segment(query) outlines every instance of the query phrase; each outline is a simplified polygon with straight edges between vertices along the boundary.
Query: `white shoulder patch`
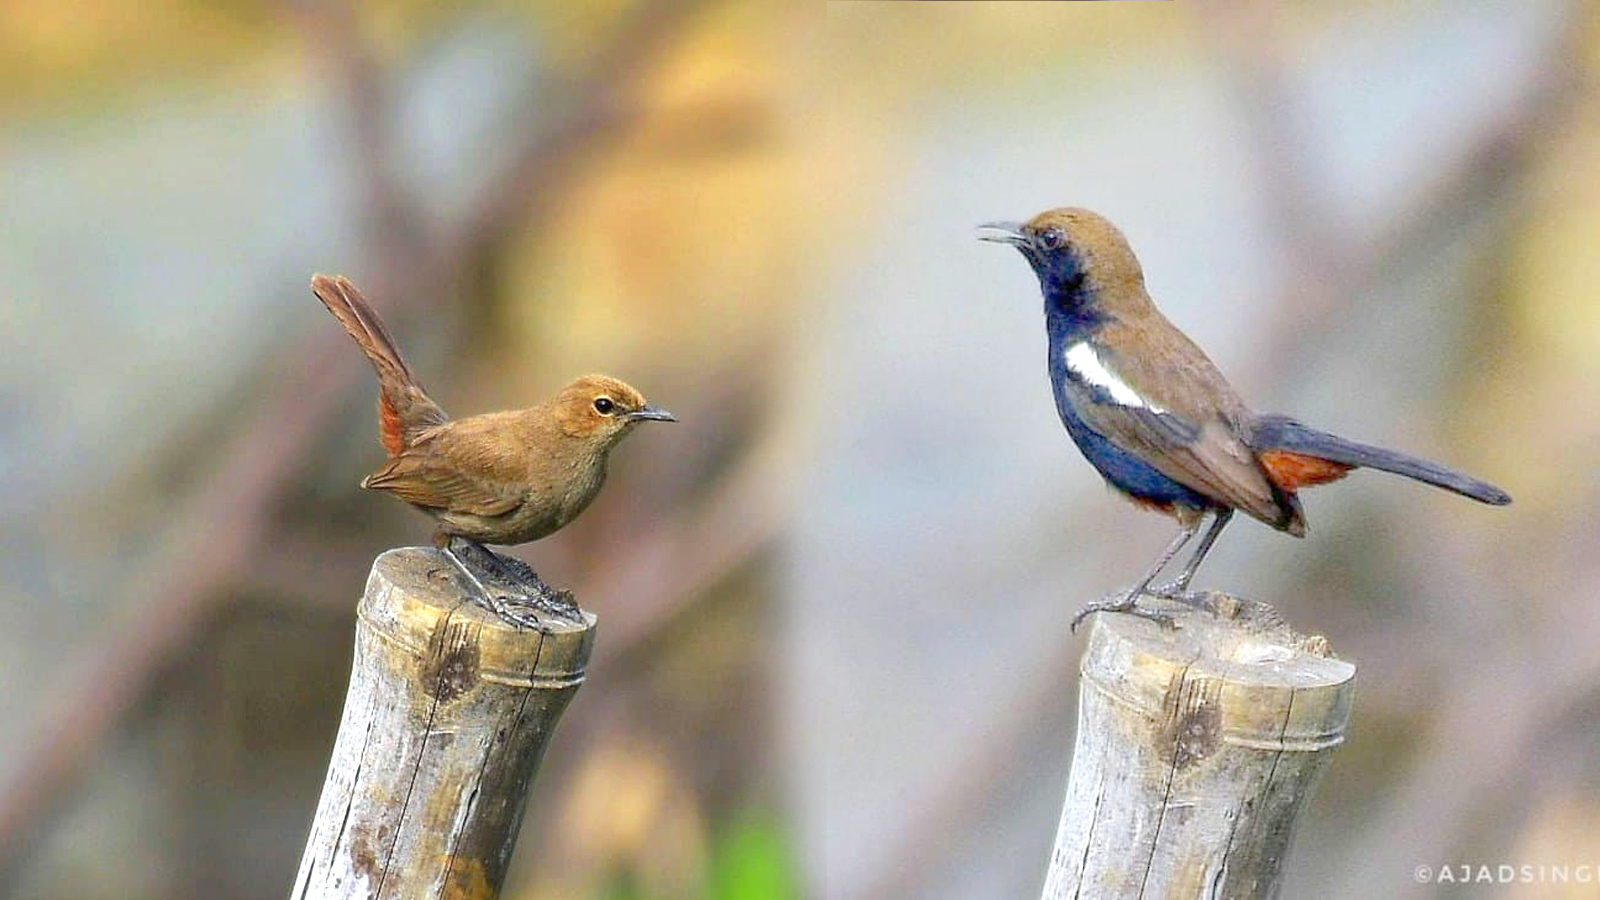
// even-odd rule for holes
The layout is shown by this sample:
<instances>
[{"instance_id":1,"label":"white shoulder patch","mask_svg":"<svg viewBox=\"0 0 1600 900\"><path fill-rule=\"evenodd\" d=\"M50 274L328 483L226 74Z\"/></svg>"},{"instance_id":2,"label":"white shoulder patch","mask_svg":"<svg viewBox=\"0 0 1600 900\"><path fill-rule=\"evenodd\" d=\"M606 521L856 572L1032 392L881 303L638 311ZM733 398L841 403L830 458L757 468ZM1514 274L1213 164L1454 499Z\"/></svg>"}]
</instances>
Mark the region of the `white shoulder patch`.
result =
<instances>
[{"instance_id":1,"label":"white shoulder patch","mask_svg":"<svg viewBox=\"0 0 1600 900\"><path fill-rule=\"evenodd\" d=\"M1087 342L1079 342L1069 346L1064 353L1064 361L1068 370L1085 383L1104 390L1117 403L1124 406L1144 408L1156 413L1162 413L1166 411L1148 402L1136 391L1104 365L1093 346Z\"/></svg>"}]
</instances>

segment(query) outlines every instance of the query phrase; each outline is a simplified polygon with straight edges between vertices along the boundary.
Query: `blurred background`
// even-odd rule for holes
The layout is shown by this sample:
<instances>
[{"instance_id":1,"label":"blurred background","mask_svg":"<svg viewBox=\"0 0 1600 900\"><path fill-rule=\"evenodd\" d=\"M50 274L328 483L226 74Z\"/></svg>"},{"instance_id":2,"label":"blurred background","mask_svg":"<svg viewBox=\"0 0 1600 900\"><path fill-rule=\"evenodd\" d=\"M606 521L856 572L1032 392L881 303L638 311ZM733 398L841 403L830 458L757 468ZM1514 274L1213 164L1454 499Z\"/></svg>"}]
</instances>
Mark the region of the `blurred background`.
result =
<instances>
[{"instance_id":1,"label":"blurred background","mask_svg":"<svg viewBox=\"0 0 1600 900\"><path fill-rule=\"evenodd\" d=\"M22 898L270 898L288 890L321 785L348 675L355 602L375 553L428 538L424 517L354 487L379 461L367 364L305 288L313 270L348 273L381 308L435 398L455 414L526 405L583 371L627 378L684 420L621 446L605 493L569 530L515 552L602 617L597 655L536 782L506 897L563 900L1014 898L1038 893L1067 775L1081 640L1066 632L1072 610L1131 578L1167 539L1172 525L1113 498L1059 429L1048 392L1036 281L1016 253L974 240L975 224L1074 203L1118 221L1142 257L1152 293L1257 407L1450 462L1504 485L1518 502L1495 510L1369 472L1305 497L1312 537L1301 543L1250 523L1232 527L1199 581L1271 603L1361 667L1355 718L1297 836L1285 897L1428 897L1412 868L1454 862L1574 864L1600 861L1600 466L1600 119L1600 5L1592 0L1026 4L611 2L10 2L0 27L0 532L0 895ZM1548 884L1483 892L1550 897Z\"/></svg>"}]
</instances>

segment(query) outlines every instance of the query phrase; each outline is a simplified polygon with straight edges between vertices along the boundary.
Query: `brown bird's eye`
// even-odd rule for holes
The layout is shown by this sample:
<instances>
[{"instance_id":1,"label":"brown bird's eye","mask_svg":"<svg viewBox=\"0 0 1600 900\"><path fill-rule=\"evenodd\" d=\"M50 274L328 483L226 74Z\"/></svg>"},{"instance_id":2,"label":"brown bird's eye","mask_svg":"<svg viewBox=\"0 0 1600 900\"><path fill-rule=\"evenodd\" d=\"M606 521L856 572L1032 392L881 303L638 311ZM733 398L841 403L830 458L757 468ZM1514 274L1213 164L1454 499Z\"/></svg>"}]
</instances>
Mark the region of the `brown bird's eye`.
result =
<instances>
[{"instance_id":1,"label":"brown bird's eye","mask_svg":"<svg viewBox=\"0 0 1600 900\"><path fill-rule=\"evenodd\" d=\"M1042 245L1048 249L1054 250L1059 249L1065 244L1065 235L1063 231L1057 228L1050 228L1041 233L1040 238Z\"/></svg>"},{"instance_id":2,"label":"brown bird's eye","mask_svg":"<svg viewBox=\"0 0 1600 900\"><path fill-rule=\"evenodd\" d=\"M608 415L614 410L615 406L614 402L610 398L604 397L598 397L593 404L595 409L600 413L604 415Z\"/></svg>"}]
</instances>

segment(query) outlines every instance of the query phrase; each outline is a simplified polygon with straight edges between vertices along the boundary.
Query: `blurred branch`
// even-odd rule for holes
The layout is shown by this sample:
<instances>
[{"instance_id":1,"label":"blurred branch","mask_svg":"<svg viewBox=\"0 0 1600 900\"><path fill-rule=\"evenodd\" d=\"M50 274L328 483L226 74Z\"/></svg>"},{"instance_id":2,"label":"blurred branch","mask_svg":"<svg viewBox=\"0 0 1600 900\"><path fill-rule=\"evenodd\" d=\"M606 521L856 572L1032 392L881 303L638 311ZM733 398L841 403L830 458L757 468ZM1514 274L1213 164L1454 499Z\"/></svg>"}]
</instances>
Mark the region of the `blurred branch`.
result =
<instances>
[{"instance_id":1,"label":"blurred branch","mask_svg":"<svg viewBox=\"0 0 1600 900\"><path fill-rule=\"evenodd\" d=\"M1291 285L1303 282L1320 293L1334 294L1336 285L1349 277L1352 250L1310 176L1313 144L1304 111L1296 102L1289 68L1283 57L1292 44L1282 24L1287 11L1281 5L1253 0L1217 3L1194 19L1213 46L1213 58L1223 72L1233 76L1236 95L1248 126L1248 142L1256 160L1268 233L1278 236Z\"/></svg>"},{"instance_id":2,"label":"blurred branch","mask_svg":"<svg viewBox=\"0 0 1600 900\"><path fill-rule=\"evenodd\" d=\"M425 215L402 181L392 148L396 139L389 76L378 61L375 50L362 34L358 6L346 0L284 0L285 6L301 32L306 45L311 48L343 95L344 123L353 156L349 167L359 192L367 251L377 260L429 270L441 262L426 255L431 249ZM385 283L386 294L394 286Z\"/></svg>"},{"instance_id":3,"label":"blurred branch","mask_svg":"<svg viewBox=\"0 0 1600 900\"><path fill-rule=\"evenodd\" d=\"M620 566L605 569L576 593L579 597L616 598L620 601L609 609L608 640L596 647L595 667L617 664L684 611L689 602L706 594L775 539L787 518L788 498L782 494L786 471L792 471L778 439L768 438L745 453L741 461L715 482L693 509L667 520L631 545Z\"/></svg>"},{"instance_id":4,"label":"blurred branch","mask_svg":"<svg viewBox=\"0 0 1600 900\"><path fill-rule=\"evenodd\" d=\"M1370 285L1428 246L1442 243L1463 212L1509 193L1527 170L1540 143L1529 138L1564 123L1582 94L1585 71L1570 61L1581 59L1589 29L1584 27L1586 3L1574 0L1551 34L1549 48L1537 56L1550 62L1532 74L1520 97L1508 103L1499 116L1491 116L1459 144L1459 152L1430 166L1431 178L1409 195L1400 194L1384 225L1351 239L1351 228L1337 226L1340 215L1318 196L1310 177L1316 168L1307 151L1312 144L1294 99L1282 51L1288 44L1282 23L1286 8L1259 0L1217 3L1196 20L1212 44L1217 65L1233 74L1264 184L1261 193L1272 232L1283 236L1283 253L1288 262L1279 302L1270 305L1274 318L1251 364L1271 369L1244 373L1259 384L1268 384L1311 351L1309 346L1370 289Z\"/></svg>"},{"instance_id":5,"label":"blurred branch","mask_svg":"<svg viewBox=\"0 0 1600 900\"><path fill-rule=\"evenodd\" d=\"M1600 641L1600 612L1588 591L1563 588L1560 583L1591 584L1600 570L1591 562L1574 570L1544 572L1544 583L1557 585L1540 599L1566 599L1564 606L1549 614L1538 640L1480 642L1471 666L1455 668L1434 708L1437 712L1406 773L1382 790L1383 806L1352 844L1350 856L1367 863L1348 873L1335 896L1363 897L1376 887L1382 895L1396 897L1394 871L1406 871L1420 859L1448 859L1460 848L1473 846L1474 830L1490 823L1512 826L1518 804L1530 802L1543 782L1571 790L1571 782L1549 781L1569 770L1558 753L1581 754L1584 770L1592 769L1593 743L1570 739L1592 728L1592 708L1600 678L1600 658L1590 650ZM1502 597L1524 596L1528 584L1540 584L1539 571L1488 571L1489 592ZM1485 710L1493 710L1493 727L1485 727ZM1507 760L1538 761L1534 764L1508 766Z\"/></svg>"},{"instance_id":6,"label":"blurred branch","mask_svg":"<svg viewBox=\"0 0 1600 900\"><path fill-rule=\"evenodd\" d=\"M598 49L579 78L562 92L561 111L553 120L535 123L517 140L505 166L491 179L455 232L443 238L444 251L460 265L475 269L524 224L549 212L560 193L555 188L596 154L575 152L580 148L588 150L621 132L636 116L639 106L628 102L628 92L671 45L664 37L677 33L715 0L642 0L632 6L607 46Z\"/></svg>"},{"instance_id":7,"label":"blurred branch","mask_svg":"<svg viewBox=\"0 0 1600 900\"><path fill-rule=\"evenodd\" d=\"M224 596L222 589L256 546L267 537L272 502L300 472L306 454L360 372L341 337L332 331L284 349L280 373L255 414L245 416L220 445L220 467L172 510L163 548L125 591L130 620L111 629L38 728L36 737L0 786L0 872L18 859L27 840L42 831L46 813L150 686L168 659L195 639L202 620ZM352 4L305 2L289 6L313 46L329 52L351 110L354 180L362 185L370 255L378 269L375 291L391 309L439 302L461 263L462 238L444 241L443 250L413 252L409 235L430 235L417 206L407 199L388 159L387 101L381 86L386 80L357 34ZM594 140L613 132L620 119L608 119L612 129L599 128L582 110L590 99L611 109L617 91L680 32L703 3L645 0L599 53L582 90L565 116L532 127L516 162L486 193L483 207L467 230L468 245L493 239L482 230L546 212L569 182L546 174L568 171ZM537 186L539 205L529 202L528 186Z\"/></svg>"},{"instance_id":8,"label":"blurred branch","mask_svg":"<svg viewBox=\"0 0 1600 900\"><path fill-rule=\"evenodd\" d=\"M219 449L223 464L189 499L173 508L158 558L124 585L126 620L111 628L59 693L61 700L44 711L45 719L0 788L0 872L19 858L25 841L41 830L53 798L74 782L88 760L105 748L107 736L146 692L167 661L199 633L201 623L220 598L217 589L246 558L264 535L270 502L299 470L303 450L320 431L322 423L355 379L356 369L335 365L335 353L345 349L329 337L311 342L300 369L323 374L277 391Z\"/></svg>"}]
</instances>

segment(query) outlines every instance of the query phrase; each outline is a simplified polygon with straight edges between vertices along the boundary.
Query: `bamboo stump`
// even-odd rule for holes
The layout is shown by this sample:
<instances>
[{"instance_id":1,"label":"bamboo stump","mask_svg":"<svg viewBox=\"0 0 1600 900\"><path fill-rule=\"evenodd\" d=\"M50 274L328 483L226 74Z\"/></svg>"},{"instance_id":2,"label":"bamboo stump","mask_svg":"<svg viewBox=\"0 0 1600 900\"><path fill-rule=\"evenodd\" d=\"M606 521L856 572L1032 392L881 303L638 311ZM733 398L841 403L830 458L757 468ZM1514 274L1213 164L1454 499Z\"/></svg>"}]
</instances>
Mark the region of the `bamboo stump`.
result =
<instances>
[{"instance_id":1,"label":"bamboo stump","mask_svg":"<svg viewBox=\"0 0 1600 900\"><path fill-rule=\"evenodd\" d=\"M426 898L489 900L498 896L520 825L528 789L559 716L580 686L593 643L595 618L585 612L583 625L552 619L535 629L520 629L468 600L449 561L433 548L403 548L382 553L374 563L358 612L353 672L331 762L291 898L332 900Z\"/></svg>"},{"instance_id":2,"label":"bamboo stump","mask_svg":"<svg viewBox=\"0 0 1600 900\"><path fill-rule=\"evenodd\" d=\"M1097 614L1081 666L1078 725L1067 794L1043 893L1044 900L1071 898L1255 898L1276 896L1295 822L1345 730L1351 710L1354 665L1330 657L1325 639L1297 637L1272 616L1256 622L1179 609L1176 629L1127 615ZM1231 612L1268 609L1220 595L1213 596Z\"/></svg>"}]
</instances>

